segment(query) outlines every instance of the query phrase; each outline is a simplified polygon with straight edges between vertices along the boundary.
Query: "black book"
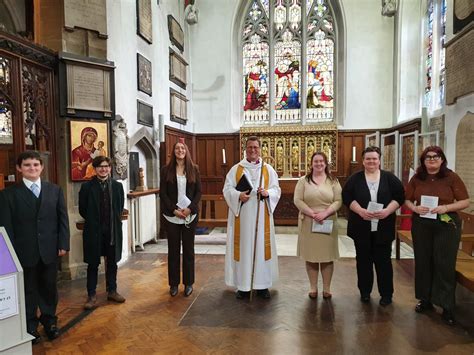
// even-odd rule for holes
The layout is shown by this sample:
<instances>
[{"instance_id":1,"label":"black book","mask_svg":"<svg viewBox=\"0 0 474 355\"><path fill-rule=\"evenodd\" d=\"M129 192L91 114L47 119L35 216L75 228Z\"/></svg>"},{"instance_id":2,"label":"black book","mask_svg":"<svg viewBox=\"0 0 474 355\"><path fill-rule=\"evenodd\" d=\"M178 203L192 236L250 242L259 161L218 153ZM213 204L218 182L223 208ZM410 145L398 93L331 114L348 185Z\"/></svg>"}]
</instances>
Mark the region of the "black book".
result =
<instances>
[{"instance_id":1,"label":"black book","mask_svg":"<svg viewBox=\"0 0 474 355\"><path fill-rule=\"evenodd\" d=\"M243 174L236 186L236 189L241 192L248 192L252 190L252 187L245 174Z\"/></svg>"}]
</instances>

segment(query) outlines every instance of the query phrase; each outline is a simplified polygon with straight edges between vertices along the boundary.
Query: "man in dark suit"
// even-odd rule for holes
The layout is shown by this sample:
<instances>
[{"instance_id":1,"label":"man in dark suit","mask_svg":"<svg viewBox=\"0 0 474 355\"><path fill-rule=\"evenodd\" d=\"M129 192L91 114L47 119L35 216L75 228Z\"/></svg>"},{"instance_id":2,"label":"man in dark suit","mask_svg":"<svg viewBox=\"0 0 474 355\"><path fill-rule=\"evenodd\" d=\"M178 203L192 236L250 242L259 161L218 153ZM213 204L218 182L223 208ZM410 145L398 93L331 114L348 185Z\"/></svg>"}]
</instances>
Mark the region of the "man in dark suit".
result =
<instances>
[{"instance_id":1,"label":"man in dark suit","mask_svg":"<svg viewBox=\"0 0 474 355\"><path fill-rule=\"evenodd\" d=\"M124 206L124 193L122 184L112 179L110 175L111 169L111 159L104 156L97 156L92 162L96 175L93 179L82 184L79 194L79 213L85 220L83 235L83 242L84 262L88 264L87 273L87 286L88 298L83 308L88 309L95 308L97 303L96 292L98 277L98 271L101 256L105 256L106 270L106 287L108 294L108 300L120 303L125 302L125 298L117 292L117 262L121 259L122 251L122 223L121 218Z\"/></svg>"},{"instance_id":2,"label":"man in dark suit","mask_svg":"<svg viewBox=\"0 0 474 355\"><path fill-rule=\"evenodd\" d=\"M37 329L38 322L42 323L49 339L53 340L59 336L57 325L56 309L58 301L57 282L57 269L58 257L63 256L69 251L69 226L67 210L61 187L42 180L40 176L43 170L43 163L38 151L25 151L18 156L16 166L23 179L17 184L8 188L2 192L1 201L2 211L0 219L0 225L4 225L8 233L24 272L24 279L27 326L27 331L36 338L32 341L36 343L41 339ZM41 313L39 319L37 315L38 306Z\"/></svg>"}]
</instances>

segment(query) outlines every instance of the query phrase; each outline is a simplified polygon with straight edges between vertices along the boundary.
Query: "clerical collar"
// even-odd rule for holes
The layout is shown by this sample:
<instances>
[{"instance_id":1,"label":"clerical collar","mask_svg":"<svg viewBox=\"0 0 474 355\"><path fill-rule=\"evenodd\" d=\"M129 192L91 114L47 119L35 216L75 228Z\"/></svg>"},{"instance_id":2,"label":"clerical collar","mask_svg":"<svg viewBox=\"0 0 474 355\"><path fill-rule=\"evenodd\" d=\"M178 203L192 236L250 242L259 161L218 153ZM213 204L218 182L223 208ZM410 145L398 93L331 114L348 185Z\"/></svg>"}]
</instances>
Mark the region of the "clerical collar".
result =
<instances>
[{"instance_id":1,"label":"clerical collar","mask_svg":"<svg viewBox=\"0 0 474 355\"><path fill-rule=\"evenodd\" d=\"M251 161L247 159L247 161L248 163L258 165L260 162L260 160L258 159L254 162Z\"/></svg>"}]
</instances>

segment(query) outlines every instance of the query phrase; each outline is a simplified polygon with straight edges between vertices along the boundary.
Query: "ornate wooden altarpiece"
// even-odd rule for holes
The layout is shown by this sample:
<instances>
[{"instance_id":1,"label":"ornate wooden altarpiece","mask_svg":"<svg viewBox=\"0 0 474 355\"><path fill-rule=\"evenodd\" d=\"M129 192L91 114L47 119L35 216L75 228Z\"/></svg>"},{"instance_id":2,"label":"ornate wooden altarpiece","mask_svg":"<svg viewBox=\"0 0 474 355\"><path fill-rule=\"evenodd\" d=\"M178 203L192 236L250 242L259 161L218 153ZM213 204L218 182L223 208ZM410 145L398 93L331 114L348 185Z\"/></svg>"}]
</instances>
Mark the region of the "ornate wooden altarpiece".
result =
<instances>
[{"instance_id":1,"label":"ornate wooden altarpiece","mask_svg":"<svg viewBox=\"0 0 474 355\"><path fill-rule=\"evenodd\" d=\"M337 170L337 125L332 124L325 124L298 126L245 127L242 127L240 131L241 151L242 159L245 151L246 140L250 136L259 136L262 145L261 150L262 157L274 167L280 177L287 178L296 178L305 175L309 170L311 156L315 152L319 151L323 152L327 155L331 171Z\"/></svg>"},{"instance_id":2,"label":"ornate wooden altarpiece","mask_svg":"<svg viewBox=\"0 0 474 355\"><path fill-rule=\"evenodd\" d=\"M294 190L299 177L304 176L309 170L310 159L313 153L319 151L325 152L330 162L330 170L336 170L337 164L337 153L338 141L337 126L332 123L327 124L279 126L261 127L242 127L240 131L240 149L241 157L244 157L246 141L249 136L256 136L260 138L262 146L261 153L263 160L273 166L280 177L279 181L282 192L278 206L274 213L274 217L280 225L296 225L298 220L298 211L293 202Z\"/></svg>"},{"instance_id":3,"label":"ornate wooden altarpiece","mask_svg":"<svg viewBox=\"0 0 474 355\"><path fill-rule=\"evenodd\" d=\"M43 179L56 182L56 155L55 122L57 115L57 108L55 98L55 88L54 71L57 64L55 53L45 48L36 45L23 38L4 32L0 30L0 174L9 175L16 175L16 181L19 177L15 168L15 157L21 152L27 149L37 150L41 153L45 167L43 174Z\"/></svg>"}]
</instances>

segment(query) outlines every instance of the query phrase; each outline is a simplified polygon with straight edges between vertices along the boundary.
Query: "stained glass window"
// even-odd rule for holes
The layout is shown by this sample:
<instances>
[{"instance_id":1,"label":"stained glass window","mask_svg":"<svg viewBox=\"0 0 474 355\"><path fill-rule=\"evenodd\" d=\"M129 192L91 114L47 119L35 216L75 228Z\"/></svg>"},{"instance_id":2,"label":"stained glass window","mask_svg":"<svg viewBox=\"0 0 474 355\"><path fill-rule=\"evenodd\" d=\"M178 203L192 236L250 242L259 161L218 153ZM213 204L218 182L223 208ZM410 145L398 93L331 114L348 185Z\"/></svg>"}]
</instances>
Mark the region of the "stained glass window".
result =
<instances>
[{"instance_id":1,"label":"stained glass window","mask_svg":"<svg viewBox=\"0 0 474 355\"><path fill-rule=\"evenodd\" d=\"M440 10L441 14L440 29L440 63L439 86L439 105L443 107L445 100L445 50L444 46L446 38L446 15L447 7L446 0L441 0L441 6Z\"/></svg>"},{"instance_id":2,"label":"stained glass window","mask_svg":"<svg viewBox=\"0 0 474 355\"><path fill-rule=\"evenodd\" d=\"M428 0L427 5L426 25L425 50L426 51L425 58L425 80L424 103L424 107L429 107L431 102L432 79L433 63L433 39L434 5L433 0Z\"/></svg>"},{"instance_id":3,"label":"stained glass window","mask_svg":"<svg viewBox=\"0 0 474 355\"><path fill-rule=\"evenodd\" d=\"M253 0L247 11L242 32L243 46L243 99L244 122L251 124L269 124L271 111L274 123L301 123L302 112L306 112L306 122L330 121L334 119L334 61L335 43L334 22L331 10L326 0ZM307 68L307 72L302 72L302 68Z\"/></svg>"}]
</instances>

